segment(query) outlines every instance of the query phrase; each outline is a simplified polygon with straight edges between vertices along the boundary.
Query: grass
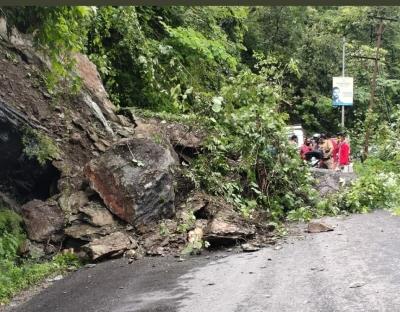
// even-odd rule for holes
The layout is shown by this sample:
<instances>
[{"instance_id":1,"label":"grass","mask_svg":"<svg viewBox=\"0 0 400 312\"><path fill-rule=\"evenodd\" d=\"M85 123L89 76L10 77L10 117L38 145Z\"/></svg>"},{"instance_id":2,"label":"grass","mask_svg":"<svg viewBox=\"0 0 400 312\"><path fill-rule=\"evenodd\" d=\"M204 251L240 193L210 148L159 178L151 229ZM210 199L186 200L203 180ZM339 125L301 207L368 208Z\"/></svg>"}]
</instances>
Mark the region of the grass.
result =
<instances>
[{"instance_id":1,"label":"grass","mask_svg":"<svg viewBox=\"0 0 400 312\"><path fill-rule=\"evenodd\" d=\"M50 275L64 273L71 267L78 268L80 263L75 255L66 253L68 254L60 254L55 256L51 261L39 263L28 261L18 264L14 261L5 259L0 260L0 304L4 304L8 303L10 299L21 291L40 282Z\"/></svg>"},{"instance_id":2,"label":"grass","mask_svg":"<svg viewBox=\"0 0 400 312\"><path fill-rule=\"evenodd\" d=\"M10 210L0 207L0 304L6 304L15 295L22 290L34 285L38 283L50 275L64 273L68 268L72 267L76 268L80 266L78 258L72 253L59 254L55 256L49 261L44 262L31 259L21 259L18 255L17 251L20 244L24 241L26 237L21 224L21 218L17 214Z\"/></svg>"}]
</instances>

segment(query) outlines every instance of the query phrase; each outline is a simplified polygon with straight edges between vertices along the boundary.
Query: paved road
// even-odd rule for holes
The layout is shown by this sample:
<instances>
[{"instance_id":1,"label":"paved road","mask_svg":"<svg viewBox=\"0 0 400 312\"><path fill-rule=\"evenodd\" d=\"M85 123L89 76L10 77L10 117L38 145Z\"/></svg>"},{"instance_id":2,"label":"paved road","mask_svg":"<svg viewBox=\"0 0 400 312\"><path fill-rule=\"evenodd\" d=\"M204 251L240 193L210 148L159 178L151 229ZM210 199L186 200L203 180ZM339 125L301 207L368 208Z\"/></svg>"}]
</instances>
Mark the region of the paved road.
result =
<instances>
[{"instance_id":1,"label":"paved road","mask_svg":"<svg viewBox=\"0 0 400 312\"><path fill-rule=\"evenodd\" d=\"M343 218L329 218L325 220L335 227L335 231L289 238L280 249L266 248L254 253L240 253L223 257L226 253L211 254L208 259L204 256L190 259L184 262L178 262L172 258L151 258L129 265L123 259L102 263L91 269L82 269L60 281L14 310L20 312L94 312L111 311L115 312L142 311L210 312L305 311L338 311L342 312L369 311L400 311L400 217L395 217L386 212L380 211L374 213Z\"/></svg>"}]
</instances>

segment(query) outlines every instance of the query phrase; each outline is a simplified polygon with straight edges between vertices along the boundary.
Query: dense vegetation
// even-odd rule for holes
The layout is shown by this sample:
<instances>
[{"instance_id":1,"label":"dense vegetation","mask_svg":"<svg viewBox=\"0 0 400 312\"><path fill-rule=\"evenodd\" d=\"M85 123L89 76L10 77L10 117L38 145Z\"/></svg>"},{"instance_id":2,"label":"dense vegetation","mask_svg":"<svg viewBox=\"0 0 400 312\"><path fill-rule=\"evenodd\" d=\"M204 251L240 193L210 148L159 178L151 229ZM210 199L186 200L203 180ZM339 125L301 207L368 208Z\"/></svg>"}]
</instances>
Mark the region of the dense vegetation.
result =
<instances>
[{"instance_id":1,"label":"dense vegetation","mask_svg":"<svg viewBox=\"0 0 400 312\"><path fill-rule=\"evenodd\" d=\"M255 211L265 212L269 220L309 218L315 215L345 211L360 212L376 207L400 210L399 175L400 147L398 143L400 91L400 30L398 21L384 20L385 30L379 52L377 86L373 104L369 110L374 61L376 54L376 31L381 17L396 19L400 14L398 7L126 7L104 6L100 7L29 7L2 8L0 13L6 16L9 23L24 32L33 34L38 48L48 52L54 68L44 77L50 92L73 92L79 88L79 80L74 73L73 52L80 51L85 52L97 66L112 100L121 110L130 109L136 113L200 125L210 133L204 150L188 173L200 187L211 193L223 196L247 217ZM317 203L310 187L310 174L296 155L296 151L288 145L285 128L286 124L301 123L308 132L336 133L339 129L340 110L331 106L331 77L341 75L342 36L346 38L346 74L355 78L355 105L346 112L346 130L350 133L353 155L356 159L362 149L366 128L371 131L369 160L357 166L360 178L352 187L336 196ZM9 231L2 233L0 244L9 244L13 255L14 241L8 242ZM13 233L15 240L23 234Z\"/></svg>"}]
</instances>

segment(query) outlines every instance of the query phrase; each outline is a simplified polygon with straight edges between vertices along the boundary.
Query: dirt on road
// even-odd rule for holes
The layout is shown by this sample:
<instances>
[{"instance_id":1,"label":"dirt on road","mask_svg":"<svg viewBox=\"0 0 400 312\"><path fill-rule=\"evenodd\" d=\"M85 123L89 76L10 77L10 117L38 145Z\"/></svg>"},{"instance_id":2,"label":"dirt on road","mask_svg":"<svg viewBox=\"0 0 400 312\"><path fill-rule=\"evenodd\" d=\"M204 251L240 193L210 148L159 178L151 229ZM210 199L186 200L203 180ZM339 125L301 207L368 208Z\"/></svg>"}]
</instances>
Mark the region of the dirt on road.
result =
<instances>
[{"instance_id":1,"label":"dirt on road","mask_svg":"<svg viewBox=\"0 0 400 312\"><path fill-rule=\"evenodd\" d=\"M398 293L400 286L400 218L382 210L373 213L334 218L325 218L325 222L333 226L335 231L313 234L300 231L297 236L290 236L284 243L252 253L218 252L191 258L182 262L175 258L146 258L129 265L124 259L101 263L93 268L84 268L59 281L25 303L10 310L17 312L67 312L79 311L92 312L111 311L115 312L142 311L212 312L303 311L342 311L400 311L400 297ZM306 224L299 227L305 229Z\"/></svg>"}]
</instances>

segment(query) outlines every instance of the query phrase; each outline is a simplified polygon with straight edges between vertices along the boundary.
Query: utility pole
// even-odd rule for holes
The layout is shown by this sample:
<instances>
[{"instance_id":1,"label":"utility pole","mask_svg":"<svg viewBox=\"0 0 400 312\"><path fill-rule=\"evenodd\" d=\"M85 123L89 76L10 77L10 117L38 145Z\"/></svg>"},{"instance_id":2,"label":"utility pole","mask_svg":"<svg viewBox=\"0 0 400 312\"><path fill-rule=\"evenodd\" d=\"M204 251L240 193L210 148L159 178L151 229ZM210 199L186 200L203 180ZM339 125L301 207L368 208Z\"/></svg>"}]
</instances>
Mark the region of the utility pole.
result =
<instances>
[{"instance_id":1,"label":"utility pole","mask_svg":"<svg viewBox=\"0 0 400 312\"><path fill-rule=\"evenodd\" d=\"M382 39L382 35L384 31L384 18L379 16L380 22L377 31L376 52L374 60L374 65L373 76L371 82L371 86L370 99L366 115L366 121L365 126L366 128L364 144L363 157L362 156L363 161L367 159L368 155L368 151L369 141L371 134L371 129L372 125L370 123L372 116L375 101L376 83L379 66L378 59L379 61L379 53L381 46Z\"/></svg>"},{"instance_id":2,"label":"utility pole","mask_svg":"<svg viewBox=\"0 0 400 312\"><path fill-rule=\"evenodd\" d=\"M345 37L343 37L343 41L342 58L342 77L345 77ZM342 109L341 114L342 112L341 119L341 126L342 130L344 130L345 122L345 108L343 104L341 107Z\"/></svg>"}]
</instances>

